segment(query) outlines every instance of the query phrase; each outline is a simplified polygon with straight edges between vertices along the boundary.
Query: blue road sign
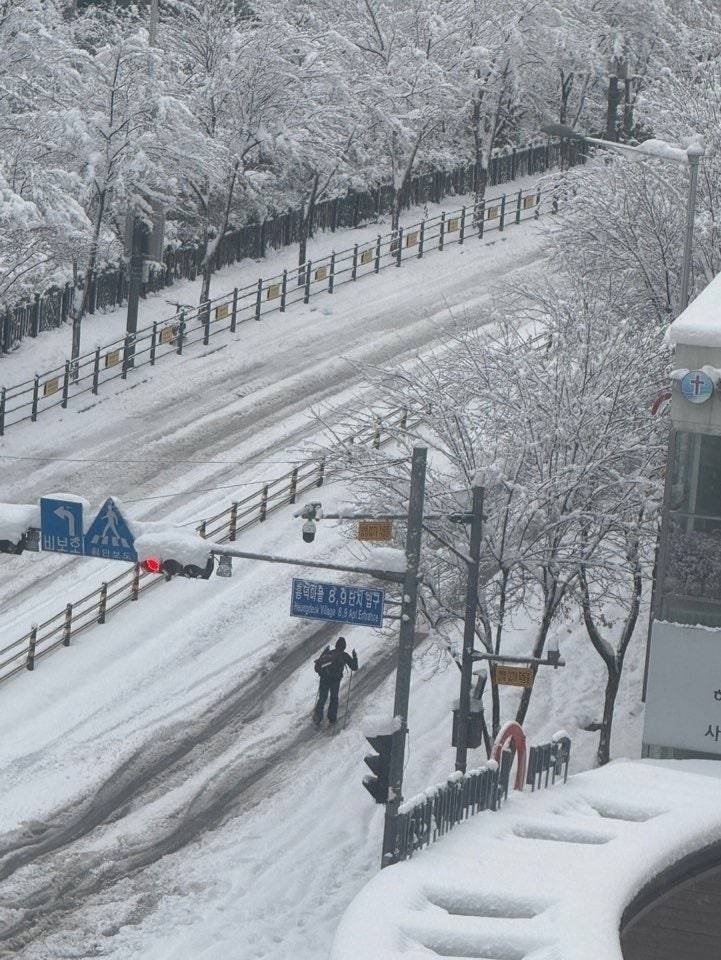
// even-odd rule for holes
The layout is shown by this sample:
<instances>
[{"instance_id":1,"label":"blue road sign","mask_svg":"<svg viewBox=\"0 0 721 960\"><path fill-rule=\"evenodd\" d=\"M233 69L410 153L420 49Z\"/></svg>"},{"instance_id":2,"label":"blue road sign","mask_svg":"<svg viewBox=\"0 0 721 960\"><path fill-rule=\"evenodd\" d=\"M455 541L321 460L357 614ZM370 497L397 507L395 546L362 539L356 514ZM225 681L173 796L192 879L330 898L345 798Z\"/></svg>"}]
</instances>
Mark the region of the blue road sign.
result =
<instances>
[{"instance_id":1,"label":"blue road sign","mask_svg":"<svg viewBox=\"0 0 721 960\"><path fill-rule=\"evenodd\" d=\"M137 554L134 547L134 538L126 522L112 498L108 498L100 510L85 534L85 555L124 561L137 562Z\"/></svg>"},{"instance_id":2,"label":"blue road sign","mask_svg":"<svg viewBox=\"0 0 721 960\"><path fill-rule=\"evenodd\" d=\"M41 510L41 544L43 550L79 555L84 553L83 533L83 506L81 502L42 497L40 502Z\"/></svg>"},{"instance_id":3,"label":"blue road sign","mask_svg":"<svg viewBox=\"0 0 721 960\"><path fill-rule=\"evenodd\" d=\"M329 583L293 578L290 615L309 619L340 622L377 628L383 626L384 590Z\"/></svg>"}]
</instances>

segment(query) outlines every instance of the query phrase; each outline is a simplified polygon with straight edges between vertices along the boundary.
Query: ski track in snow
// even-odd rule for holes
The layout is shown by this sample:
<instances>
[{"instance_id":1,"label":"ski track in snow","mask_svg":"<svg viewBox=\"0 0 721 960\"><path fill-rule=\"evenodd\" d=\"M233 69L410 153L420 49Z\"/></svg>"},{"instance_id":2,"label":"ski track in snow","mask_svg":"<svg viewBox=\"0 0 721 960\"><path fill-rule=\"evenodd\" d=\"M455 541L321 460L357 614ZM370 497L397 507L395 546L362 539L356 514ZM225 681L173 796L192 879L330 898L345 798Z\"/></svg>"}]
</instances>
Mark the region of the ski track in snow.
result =
<instances>
[{"instance_id":1,"label":"ski track in snow","mask_svg":"<svg viewBox=\"0 0 721 960\"><path fill-rule=\"evenodd\" d=\"M381 634L349 628L344 632L361 656L348 729L330 741L312 730L307 719L315 688L311 655L339 631L336 627L300 626L287 618L287 573L259 566L237 568L233 581L172 583L135 606L121 610L106 624L0 691L5 726L15 731L0 746L4 793L0 806L0 955L34 958L107 956L152 959L318 960L326 954L336 919L357 888L377 869L383 816L362 788L363 715L389 703L396 645ZM406 357L436 341L451 310L462 311L489 298L489 288L511 273L526 273L542 257L542 236L530 223L484 245L476 240L333 295L293 314L269 316L258 326L241 325L236 336L157 368L151 380L141 375L81 414L74 410L8 434L1 450L22 455L112 458L141 454L165 459L290 459L316 428L308 418L309 407L324 402L342 410L360 390L359 363ZM235 466L131 464L121 476L98 464L2 465L8 497L20 501L54 489L72 489L97 502L105 492L128 498L184 489L184 497L129 506L130 517L165 517L181 522L242 495L241 490L196 495L192 490L247 479L262 481L289 469L282 462ZM119 568L56 557L32 557L30 561L5 560L21 590L1 588L3 633L11 637L27 627L30 610L51 610ZM457 675L450 669L430 680L422 657L414 679L407 795L453 770L448 703L456 693ZM528 723L540 737L550 723L577 731L589 693L598 686L601 667L580 643L573 690L558 717L559 675L540 677ZM299 532L284 511L242 536L245 547L300 553ZM303 551L316 559L347 547L341 530L324 526L322 537ZM577 763L587 761L596 737L578 733ZM626 688L634 693L640 672L631 665ZM619 713L631 711L632 694L622 692ZM520 627L517 642L521 650L529 641ZM109 414L115 434L106 436Z\"/></svg>"}]
</instances>

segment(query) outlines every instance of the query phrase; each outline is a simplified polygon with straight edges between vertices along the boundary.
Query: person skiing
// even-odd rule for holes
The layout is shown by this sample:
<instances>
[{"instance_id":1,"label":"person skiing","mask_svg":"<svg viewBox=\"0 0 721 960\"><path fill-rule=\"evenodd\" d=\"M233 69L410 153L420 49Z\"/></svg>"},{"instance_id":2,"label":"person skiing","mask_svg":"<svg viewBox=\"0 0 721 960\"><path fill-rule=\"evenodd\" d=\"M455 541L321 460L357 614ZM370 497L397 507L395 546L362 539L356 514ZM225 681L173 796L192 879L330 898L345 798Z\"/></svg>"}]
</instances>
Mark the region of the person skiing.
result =
<instances>
[{"instance_id":1,"label":"person skiing","mask_svg":"<svg viewBox=\"0 0 721 960\"><path fill-rule=\"evenodd\" d=\"M318 696L313 715L313 720L316 726L320 726L323 719L325 704L330 693L330 700L327 713L329 725L333 726L336 722L338 709L339 690L345 667L349 667L351 671L358 671L358 661L356 651L352 650L352 657L346 653L346 641L344 637L338 637L333 650L328 646L316 660L314 666L319 678Z\"/></svg>"}]
</instances>

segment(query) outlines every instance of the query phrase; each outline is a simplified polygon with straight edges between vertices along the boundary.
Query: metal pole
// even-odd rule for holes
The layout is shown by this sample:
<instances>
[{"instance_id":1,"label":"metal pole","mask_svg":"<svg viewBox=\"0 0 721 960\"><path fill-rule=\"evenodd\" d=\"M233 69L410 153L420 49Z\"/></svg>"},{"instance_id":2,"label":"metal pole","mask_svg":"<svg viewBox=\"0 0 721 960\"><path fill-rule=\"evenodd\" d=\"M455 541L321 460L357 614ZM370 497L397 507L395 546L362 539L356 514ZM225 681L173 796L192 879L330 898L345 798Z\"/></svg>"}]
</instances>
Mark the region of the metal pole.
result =
<instances>
[{"instance_id":1,"label":"metal pole","mask_svg":"<svg viewBox=\"0 0 721 960\"><path fill-rule=\"evenodd\" d=\"M688 199L686 232L682 271L679 312L683 312L688 304L693 247L693 238L699 167L700 160L703 155L703 149L691 146L687 152L690 176Z\"/></svg>"},{"instance_id":2,"label":"metal pole","mask_svg":"<svg viewBox=\"0 0 721 960\"><path fill-rule=\"evenodd\" d=\"M394 739L389 772L390 797L386 807L381 868L396 862L398 808L402 801L402 790L405 744L408 727L407 723L418 592L418 574L421 546L427 451L426 447L416 447L413 451L411 479L407 522L406 553L407 566L403 587L394 708L394 716L400 720L400 732Z\"/></svg>"},{"instance_id":3,"label":"metal pole","mask_svg":"<svg viewBox=\"0 0 721 960\"><path fill-rule=\"evenodd\" d=\"M467 586L462 661L457 745L455 766L456 770L465 773L467 762L467 737L470 714L470 708L476 615L478 600L478 586L483 520L484 487L475 485L472 490L472 511L469 550L470 562L467 566Z\"/></svg>"}]
</instances>

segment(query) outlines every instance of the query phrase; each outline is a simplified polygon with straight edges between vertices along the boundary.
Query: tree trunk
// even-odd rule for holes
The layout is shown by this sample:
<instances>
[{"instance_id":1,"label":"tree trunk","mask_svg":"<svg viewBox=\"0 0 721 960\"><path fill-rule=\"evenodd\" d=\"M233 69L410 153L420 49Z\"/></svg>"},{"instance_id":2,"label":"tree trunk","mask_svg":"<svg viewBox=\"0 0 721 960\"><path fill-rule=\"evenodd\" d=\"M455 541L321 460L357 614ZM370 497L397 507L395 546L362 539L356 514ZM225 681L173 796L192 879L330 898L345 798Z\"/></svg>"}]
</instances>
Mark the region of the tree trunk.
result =
<instances>
[{"instance_id":1,"label":"tree trunk","mask_svg":"<svg viewBox=\"0 0 721 960\"><path fill-rule=\"evenodd\" d=\"M203 260L203 269L200 302L200 306L210 300L210 287L211 279L218 257L218 252L227 231L239 166L239 161L236 160L231 176L222 222L215 240L215 245L212 252L208 253L208 240L206 231L206 253Z\"/></svg>"},{"instance_id":2,"label":"tree trunk","mask_svg":"<svg viewBox=\"0 0 721 960\"><path fill-rule=\"evenodd\" d=\"M307 207L301 220L301 232L299 244L298 277L298 284L302 286L305 282L304 272L303 268L307 260L307 242L312 233L312 221L316 204L319 181L319 174L316 172L314 176L308 201Z\"/></svg>"},{"instance_id":3,"label":"tree trunk","mask_svg":"<svg viewBox=\"0 0 721 960\"><path fill-rule=\"evenodd\" d=\"M597 754L597 763L599 767L608 763L610 759L610 745L614 712L616 698L620 682L621 672L619 666L613 663L607 663L607 678L604 705L599 744Z\"/></svg>"},{"instance_id":4,"label":"tree trunk","mask_svg":"<svg viewBox=\"0 0 721 960\"><path fill-rule=\"evenodd\" d=\"M550 628L553 616L553 611L546 605L534 646L532 654L532 658L539 658L542 656L548 632ZM524 688L519 704L516 715L516 721L520 726L524 723L530 703L533 687ZM538 668L534 667L534 678Z\"/></svg>"}]
</instances>

